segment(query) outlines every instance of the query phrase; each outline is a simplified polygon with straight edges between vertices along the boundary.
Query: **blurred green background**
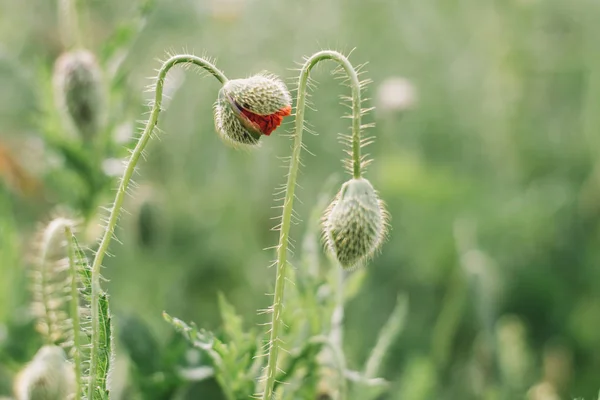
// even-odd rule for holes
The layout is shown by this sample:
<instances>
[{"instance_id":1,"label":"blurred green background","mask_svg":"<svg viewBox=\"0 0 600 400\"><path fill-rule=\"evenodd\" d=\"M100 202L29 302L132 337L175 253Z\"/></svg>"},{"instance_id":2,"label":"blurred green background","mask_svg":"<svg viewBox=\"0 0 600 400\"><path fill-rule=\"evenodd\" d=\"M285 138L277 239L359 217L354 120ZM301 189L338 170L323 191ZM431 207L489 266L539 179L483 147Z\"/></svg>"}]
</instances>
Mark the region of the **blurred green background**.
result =
<instances>
[{"instance_id":1,"label":"blurred green background","mask_svg":"<svg viewBox=\"0 0 600 400\"><path fill-rule=\"evenodd\" d=\"M596 399L600 388L600 245L600 2L593 0L303 0L157 0L152 4L114 0L79 1L85 46L99 56L108 83L114 135L139 127L149 96L144 90L165 52L187 51L214 57L230 79L268 70L295 86L299 61L318 50L329 47L348 53L355 64L368 63L364 77L372 79L365 105L378 107L365 118L377 126L368 132L377 138L367 151L374 160L367 174L392 213L391 234L381 253L369 264L366 283L346 309L345 349L350 367L361 365L401 292L411 299L405 327L387 355L383 376L392 382L392 390L381 399L482 399L492 392L505 399ZM163 310L211 329L219 329L217 294L222 291L251 326L264 321L255 311L268 305L276 271L268 267L278 235L270 230L277 213L272 193L285 179L281 158L289 155L291 142L282 133L291 127L291 118L255 151L241 152L225 147L214 132L211 109L219 84L196 73L176 71L170 87L172 98L158 123L164 134L149 145L147 161L140 163L136 193L127 199L118 235L123 244L113 243L104 271L117 323L132 314L143 319L162 343L171 339L171 329L160 317ZM52 65L62 51L55 1L0 1L0 395L10 395L10 379L40 346L28 311L29 295L26 276L37 226L60 204L75 208L86 187L57 151L45 143ZM306 220L326 180L334 173L339 185L343 180L338 132L348 132L338 96L350 92L329 74L334 65L324 63L312 73L317 83L307 117L318 136L306 135L306 146L316 157L304 153L297 211ZM205 384L193 389L189 398L219 399L213 386ZM98 214L80 234L84 243L92 246ZM91 209L111 203L113 190L107 189L96 197ZM293 226L292 236L300 241L307 225ZM113 51L119 41L128 41L125 50Z\"/></svg>"}]
</instances>

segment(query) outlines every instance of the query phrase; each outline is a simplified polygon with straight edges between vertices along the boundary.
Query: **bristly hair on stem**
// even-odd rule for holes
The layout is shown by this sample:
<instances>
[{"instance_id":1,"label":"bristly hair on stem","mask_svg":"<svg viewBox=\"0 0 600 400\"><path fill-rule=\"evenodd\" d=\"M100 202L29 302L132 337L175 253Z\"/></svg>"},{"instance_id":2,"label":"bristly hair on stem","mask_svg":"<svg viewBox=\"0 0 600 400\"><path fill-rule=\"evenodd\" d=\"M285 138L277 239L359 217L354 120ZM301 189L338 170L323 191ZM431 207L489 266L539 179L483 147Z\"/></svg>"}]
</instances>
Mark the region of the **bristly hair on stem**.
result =
<instances>
[{"instance_id":1,"label":"bristly hair on stem","mask_svg":"<svg viewBox=\"0 0 600 400\"><path fill-rule=\"evenodd\" d=\"M334 70L334 74L343 74L346 83L351 89L351 107L352 131L350 135L341 135L342 141L349 145L348 153L350 158L345 164L354 179L361 179L362 169L369 163L361 154L361 147L370 143L370 139L365 140L361 139L361 131L368 126L361 124L361 116L369 110L361 108L361 91L368 82L359 80L359 69L354 68L345 55L336 51L324 50L317 53L306 59L301 69L298 83L293 146L286 186L281 221L279 226L280 234L277 249L276 276L273 303L269 310L272 315L269 341L267 345L268 350L267 363L263 378L265 382L262 400L271 400L274 396L274 386L278 369L277 365L281 341L280 332L286 274L288 262L289 232L292 220L294 199L302 145L302 135L305 129L304 115L306 106L307 91L309 84L309 75L313 67L322 60L334 60L339 66Z\"/></svg>"},{"instance_id":2,"label":"bristly hair on stem","mask_svg":"<svg viewBox=\"0 0 600 400\"><path fill-rule=\"evenodd\" d=\"M67 290L70 285L70 279L67 255L67 243L64 239L64 232L67 227L71 229L76 225L75 219L57 215L41 228L36 241L37 247L32 265L31 277L32 301L32 310L37 321L37 328L47 345L63 345L71 340L71 320L69 316L67 305L69 299Z\"/></svg>"},{"instance_id":3,"label":"bristly hair on stem","mask_svg":"<svg viewBox=\"0 0 600 400\"><path fill-rule=\"evenodd\" d=\"M87 395L89 400L95 400L96 390L98 379L102 380L102 362L108 352L112 358L112 350L106 347L102 340L107 338L106 333L110 331L110 321L103 317L108 316L108 301L100 285L100 271L103 259L107 251L115 230L126 193L136 166L157 125L162 102L165 79L170 69L175 66L180 64L199 67L205 70L223 84L228 81L225 75L211 62L204 58L189 54L173 55L165 61L158 72L154 89L154 100L151 104L150 116L140 137L127 163L113 202L105 229L91 267L91 347L89 377Z\"/></svg>"},{"instance_id":4,"label":"bristly hair on stem","mask_svg":"<svg viewBox=\"0 0 600 400\"><path fill-rule=\"evenodd\" d=\"M32 272L33 312L37 319L37 327L49 346L58 345L67 349L69 355L73 362L74 376L74 393L77 393L77 398L84 398L81 392L84 351L84 345L82 341L82 333L86 334L86 324L81 322L82 318L86 321L87 303L80 307L80 300L90 300L84 295L85 280L81 279L80 251L74 239L73 232L78 224L74 218L66 217L62 211L40 230L38 242L38 255L33 264L34 268Z\"/></svg>"}]
</instances>

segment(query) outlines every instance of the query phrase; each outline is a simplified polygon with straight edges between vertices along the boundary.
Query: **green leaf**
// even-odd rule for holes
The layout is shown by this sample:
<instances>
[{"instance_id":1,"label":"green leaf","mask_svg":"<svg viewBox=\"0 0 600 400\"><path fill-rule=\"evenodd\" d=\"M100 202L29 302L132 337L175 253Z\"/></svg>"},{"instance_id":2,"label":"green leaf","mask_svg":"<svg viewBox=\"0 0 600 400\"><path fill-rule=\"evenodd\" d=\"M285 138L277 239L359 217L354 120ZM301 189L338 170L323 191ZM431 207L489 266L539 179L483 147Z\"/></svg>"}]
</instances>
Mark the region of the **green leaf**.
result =
<instances>
[{"instance_id":1,"label":"green leaf","mask_svg":"<svg viewBox=\"0 0 600 400\"><path fill-rule=\"evenodd\" d=\"M111 364L112 346L112 323L109 306L108 296L106 293L102 293L99 298L100 338L99 342L100 346L99 352L97 376L95 380L97 385L94 397L101 399L109 399L109 391L107 385L107 379Z\"/></svg>"},{"instance_id":2,"label":"green leaf","mask_svg":"<svg viewBox=\"0 0 600 400\"><path fill-rule=\"evenodd\" d=\"M109 391L107 385L107 378L111 366L113 349L112 336L112 322L110 313L108 295L105 293L101 293L98 300L99 318L99 337L100 349L98 349L98 363L97 374L94 380L96 384L92 400L103 400L109 398ZM91 298L92 285L91 280L91 267L87 258L73 234L71 243L75 251L75 263L82 287L80 292L85 301L89 302ZM90 339L91 334L87 328L84 332ZM80 398L87 398L86 394L82 394Z\"/></svg>"},{"instance_id":3,"label":"green leaf","mask_svg":"<svg viewBox=\"0 0 600 400\"><path fill-rule=\"evenodd\" d=\"M226 342L222 341L211 333L203 330L198 330L195 324L188 324L163 312L163 318L179 332L195 347L203 351L211 360L214 368L215 378L227 399L232 400L247 398L252 394L257 374L261 365L257 365L255 357L258 346L256 335L242 332L242 319L236 315L234 308L225 299L223 295L219 299L223 319Z\"/></svg>"},{"instance_id":4,"label":"green leaf","mask_svg":"<svg viewBox=\"0 0 600 400\"><path fill-rule=\"evenodd\" d=\"M207 351L213 348L215 339L212 333L202 330L200 332L194 323L190 325L179 319L171 316L167 313L163 311L163 319L172 326L174 327L177 332L181 333L190 344L198 349Z\"/></svg>"},{"instance_id":5,"label":"green leaf","mask_svg":"<svg viewBox=\"0 0 600 400\"><path fill-rule=\"evenodd\" d=\"M73 278L78 280L79 291L79 295L86 305L89 305L91 297L91 268L87 258L80 246L75 236L71 234L70 246L73 256L73 261L76 276ZM90 317L80 316L81 322L78 324L81 332L73 332L74 335L78 335L82 333L86 336L88 343L91 342L91 333L89 329ZM78 382L79 389L80 393L79 394L81 399L87 399L87 392L86 387L83 383L87 377L82 373L85 371L80 371L81 376L83 377L82 382ZM83 363L85 355L89 359L89 352L84 352L81 347L74 350L79 353L78 357L80 363Z\"/></svg>"}]
</instances>

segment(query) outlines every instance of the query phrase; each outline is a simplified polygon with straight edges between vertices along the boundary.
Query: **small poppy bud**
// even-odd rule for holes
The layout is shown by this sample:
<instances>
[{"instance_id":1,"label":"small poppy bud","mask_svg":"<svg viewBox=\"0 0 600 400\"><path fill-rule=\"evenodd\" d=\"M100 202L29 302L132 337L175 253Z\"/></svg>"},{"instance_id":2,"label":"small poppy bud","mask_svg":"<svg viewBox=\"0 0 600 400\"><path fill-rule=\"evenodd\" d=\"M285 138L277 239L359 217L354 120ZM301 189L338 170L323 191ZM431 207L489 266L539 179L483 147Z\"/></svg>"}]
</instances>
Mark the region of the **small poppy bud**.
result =
<instances>
[{"instance_id":1,"label":"small poppy bud","mask_svg":"<svg viewBox=\"0 0 600 400\"><path fill-rule=\"evenodd\" d=\"M349 180L343 184L341 190L328 208L324 217L324 234L326 242L329 248L343 267L347 269L356 266L373 255L382 243L386 233L386 223L387 213L382 202L369 181L363 178Z\"/></svg>"},{"instance_id":2,"label":"small poppy bud","mask_svg":"<svg viewBox=\"0 0 600 400\"><path fill-rule=\"evenodd\" d=\"M281 123L283 118L291 114L291 96L284 83L279 79L271 75L260 74L244 79L230 80L224 84L220 91L214 110L215 128L223 139L233 144L256 145L262 135L269 136Z\"/></svg>"},{"instance_id":3,"label":"small poppy bud","mask_svg":"<svg viewBox=\"0 0 600 400\"><path fill-rule=\"evenodd\" d=\"M48 345L41 348L37 353L34 358L18 376L15 382L15 396L17 400L64 400L70 398L74 393L75 381L75 377L72 365L67 362L65 353L61 347Z\"/></svg>"},{"instance_id":4,"label":"small poppy bud","mask_svg":"<svg viewBox=\"0 0 600 400\"><path fill-rule=\"evenodd\" d=\"M100 129L104 105L104 99L101 78L102 73L94 55L86 50L78 50L64 53L56 60L53 79L57 106L68 116L81 136L86 140L92 139Z\"/></svg>"}]
</instances>

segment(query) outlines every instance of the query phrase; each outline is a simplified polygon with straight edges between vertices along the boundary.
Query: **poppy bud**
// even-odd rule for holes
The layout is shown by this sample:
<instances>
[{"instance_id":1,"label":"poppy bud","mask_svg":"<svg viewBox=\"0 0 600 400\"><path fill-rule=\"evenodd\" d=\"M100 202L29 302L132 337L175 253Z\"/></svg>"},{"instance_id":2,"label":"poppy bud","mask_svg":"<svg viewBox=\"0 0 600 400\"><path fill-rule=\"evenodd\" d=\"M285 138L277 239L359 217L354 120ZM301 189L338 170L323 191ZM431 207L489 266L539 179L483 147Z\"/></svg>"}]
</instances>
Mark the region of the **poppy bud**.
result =
<instances>
[{"instance_id":1,"label":"poppy bud","mask_svg":"<svg viewBox=\"0 0 600 400\"><path fill-rule=\"evenodd\" d=\"M31 363L20 373L15 382L14 392L17 400L64 400L69 398L74 394L75 378L73 368L66 359L66 355L62 348L48 345L41 348L37 353Z\"/></svg>"},{"instance_id":2,"label":"poppy bud","mask_svg":"<svg viewBox=\"0 0 600 400\"><path fill-rule=\"evenodd\" d=\"M101 122L104 104L103 93L101 78L102 73L94 55L86 50L78 50L64 53L56 60L53 79L57 106L61 109L72 122L79 133L86 140L90 140L96 135L101 127Z\"/></svg>"},{"instance_id":3,"label":"poppy bud","mask_svg":"<svg viewBox=\"0 0 600 400\"><path fill-rule=\"evenodd\" d=\"M386 225L387 213L382 202L369 181L363 178L349 180L343 184L341 190L328 208L324 217L324 236L328 247L343 267L347 269L357 266L372 255L381 245L386 234Z\"/></svg>"},{"instance_id":4,"label":"poppy bud","mask_svg":"<svg viewBox=\"0 0 600 400\"><path fill-rule=\"evenodd\" d=\"M238 79L227 81L220 90L218 98L214 108L215 127L217 131L224 140L233 144L256 145L262 135L269 136L281 123L284 117L291 115L291 96L284 83L279 79L271 75L260 74L244 79Z\"/></svg>"}]
</instances>

